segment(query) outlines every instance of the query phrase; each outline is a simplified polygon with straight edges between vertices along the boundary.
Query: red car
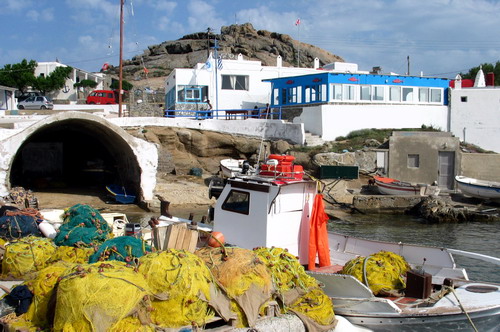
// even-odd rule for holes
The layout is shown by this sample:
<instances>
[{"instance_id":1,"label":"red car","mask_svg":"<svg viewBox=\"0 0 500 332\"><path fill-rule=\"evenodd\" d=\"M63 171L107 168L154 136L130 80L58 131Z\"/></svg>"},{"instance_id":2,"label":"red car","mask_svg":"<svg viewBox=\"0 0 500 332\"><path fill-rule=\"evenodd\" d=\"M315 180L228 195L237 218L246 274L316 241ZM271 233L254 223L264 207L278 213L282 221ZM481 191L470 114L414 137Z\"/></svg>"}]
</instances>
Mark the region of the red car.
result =
<instances>
[{"instance_id":1,"label":"red car","mask_svg":"<svg viewBox=\"0 0 500 332\"><path fill-rule=\"evenodd\" d=\"M86 104L117 104L118 102L118 93L112 90L93 90L89 95L86 100Z\"/></svg>"}]
</instances>

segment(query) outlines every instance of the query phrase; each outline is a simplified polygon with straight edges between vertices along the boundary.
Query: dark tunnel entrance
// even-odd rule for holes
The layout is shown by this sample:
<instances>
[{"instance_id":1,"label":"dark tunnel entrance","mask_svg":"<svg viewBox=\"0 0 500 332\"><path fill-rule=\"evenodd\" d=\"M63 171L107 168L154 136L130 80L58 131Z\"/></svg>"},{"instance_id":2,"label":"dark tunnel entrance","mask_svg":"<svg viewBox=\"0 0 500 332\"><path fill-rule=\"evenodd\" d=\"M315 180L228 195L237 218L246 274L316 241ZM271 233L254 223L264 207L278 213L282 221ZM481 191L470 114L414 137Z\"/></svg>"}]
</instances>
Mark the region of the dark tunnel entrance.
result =
<instances>
[{"instance_id":1,"label":"dark tunnel entrance","mask_svg":"<svg viewBox=\"0 0 500 332\"><path fill-rule=\"evenodd\" d=\"M140 173L137 161L130 147L122 137L112 130L97 122L78 119L67 119L69 120L58 121L41 128L31 135L22 145L17 152L10 171L10 183L11 187L19 186L36 191L66 191L70 190L79 191L84 190L104 195L106 194L106 185L115 184L126 187L138 194L140 186Z\"/></svg>"}]
</instances>

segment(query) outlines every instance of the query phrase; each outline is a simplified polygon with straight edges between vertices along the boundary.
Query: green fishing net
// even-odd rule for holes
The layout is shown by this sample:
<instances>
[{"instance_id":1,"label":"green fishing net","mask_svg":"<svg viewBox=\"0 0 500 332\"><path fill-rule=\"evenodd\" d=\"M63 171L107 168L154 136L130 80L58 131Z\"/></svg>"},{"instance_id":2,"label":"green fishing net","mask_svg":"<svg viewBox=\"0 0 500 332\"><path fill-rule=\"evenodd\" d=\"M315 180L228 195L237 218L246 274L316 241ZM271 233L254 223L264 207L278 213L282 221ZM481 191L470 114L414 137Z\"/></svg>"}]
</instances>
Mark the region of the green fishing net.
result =
<instances>
[{"instance_id":1,"label":"green fishing net","mask_svg":"<svg viewBox=\"0 0 500 332\"><path fill-rule=\"evenodd\" d=\"M135 264L136 260L146 254L152 252L152 247L142 240L131 236L122 236L110 239L101 244L97 249L95 253L90 256L89 263L94 263L98 261L104 261L115 260L125 262L131 264Z\"/></svg>"},{"instance_id":2,"label":"green fishing net","mask_svg":"<svg viewBox=\"0 0 500 332\"><path fill-rule=\"evenodd\" d=\"M67 209L66 209L63 215L64 220L54 240L55 244L59 246L67 246L88 247L100 244L110 237L112 230L108 224L97 210L86 204L77 204Z\"/></svg>"}]
</instances>

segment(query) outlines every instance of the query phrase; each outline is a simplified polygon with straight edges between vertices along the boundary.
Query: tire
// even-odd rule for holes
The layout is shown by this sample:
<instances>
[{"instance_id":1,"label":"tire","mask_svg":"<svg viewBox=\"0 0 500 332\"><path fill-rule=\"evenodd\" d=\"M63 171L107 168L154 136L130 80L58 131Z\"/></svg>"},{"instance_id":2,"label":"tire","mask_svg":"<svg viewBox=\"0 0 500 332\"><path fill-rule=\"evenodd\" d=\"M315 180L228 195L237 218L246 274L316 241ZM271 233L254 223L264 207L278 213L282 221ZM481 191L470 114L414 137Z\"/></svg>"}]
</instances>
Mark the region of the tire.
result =
<instances>
[{"instance_id":1,"label":"tire","mask_svg":"<svg viewBox=\"0 0 500 332\"><path fill-rule=\"evenodd\" d=\"M47 108L47 107L43 105L39 108L42 110L46 110Z\"/></svg>"},{"instance_id":2,"label":"tire","mask_svg":"<svg viewBox=\"0 0 500 332\"><path fill-rule=\"evenodd\" d=\"M24 108L24 106L20 105L18 105L18 109L23 110Z\"/></svg>"}]
</instances>

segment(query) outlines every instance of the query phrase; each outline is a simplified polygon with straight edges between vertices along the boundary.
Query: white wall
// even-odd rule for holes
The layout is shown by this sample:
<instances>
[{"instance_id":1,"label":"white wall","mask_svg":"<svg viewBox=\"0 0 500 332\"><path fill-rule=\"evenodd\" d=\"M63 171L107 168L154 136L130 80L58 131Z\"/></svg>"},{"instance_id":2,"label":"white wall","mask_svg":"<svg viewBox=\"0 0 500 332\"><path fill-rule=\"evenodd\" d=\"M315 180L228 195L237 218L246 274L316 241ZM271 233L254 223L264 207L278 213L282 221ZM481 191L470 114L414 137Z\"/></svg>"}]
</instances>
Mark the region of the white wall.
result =
<instances>
[{"instance_id":1,"label":"white wall","mask_svg":"<svg viewBox=\"0 0 500 332\"><path fill-rule=\"evenodd\" d=\"M500 153L500 88L474 88L452 89L450 97L451 108L450 127L451 132L462 141L476 145L484 149ZM468 98L466 102L462 102L462 97Z\"/></svg>"},{"instance_id":2,"label":"white wall","mask_svg":"<svg viewBox=\"0 0 500 332\"><path fill-rule=\"evenodd\" d=\"M305 130L321 136L323 140L330 141L339 136L345 136L351 131L368 128L375 128L379 129L390 128L420 128L423 124L444 130L447 130L447 124L448 106L395 105L350 105L328 104L326 105L308 107L304 107L303 112L300 117L294 119L294 123L303 122Z\"/></svg>"}]
</instances>

